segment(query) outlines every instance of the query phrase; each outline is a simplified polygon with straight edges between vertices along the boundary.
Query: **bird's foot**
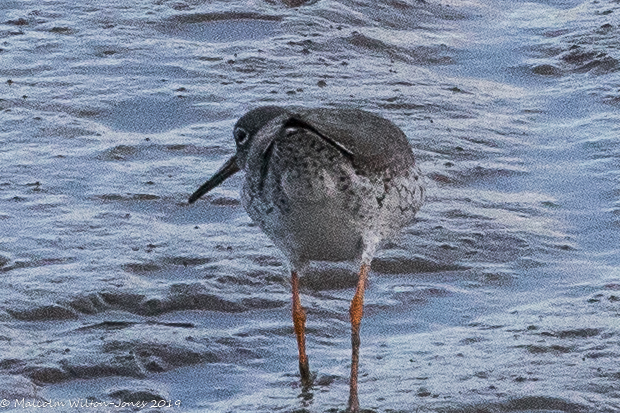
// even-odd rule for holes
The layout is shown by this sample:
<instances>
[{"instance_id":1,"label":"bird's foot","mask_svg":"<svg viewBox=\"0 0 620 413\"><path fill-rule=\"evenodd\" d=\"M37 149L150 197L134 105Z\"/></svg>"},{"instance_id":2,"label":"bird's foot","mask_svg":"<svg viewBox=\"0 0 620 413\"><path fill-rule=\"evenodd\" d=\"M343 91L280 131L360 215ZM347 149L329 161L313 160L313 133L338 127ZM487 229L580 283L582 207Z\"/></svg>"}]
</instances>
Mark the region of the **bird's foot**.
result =
<instances>
[{"instance_id":1,"label":"bird's foot","mask_svg":"<svg viewBox=\"0 0 620 413\"><path fill-rule=\"evenodd\" d=\"M346 411L346 413L358 413L360 412L359 405L357 398L354 400L349 399L349 405Z\"/></svg>"},{"instance_id":2,"label":"bird's foot","mask_svg":"<svg viewBox=\"0 0 620 413\"><path fill-rule=\"evenodd\" d=\"M307 387L311 387L314 379L316 375L311 373L309 368L309 364L307 359L303 360L305 361L300 360L299 363L299 368L301 379L301 381L302 387L306 388Z\"/></svg>"}]
</instances>

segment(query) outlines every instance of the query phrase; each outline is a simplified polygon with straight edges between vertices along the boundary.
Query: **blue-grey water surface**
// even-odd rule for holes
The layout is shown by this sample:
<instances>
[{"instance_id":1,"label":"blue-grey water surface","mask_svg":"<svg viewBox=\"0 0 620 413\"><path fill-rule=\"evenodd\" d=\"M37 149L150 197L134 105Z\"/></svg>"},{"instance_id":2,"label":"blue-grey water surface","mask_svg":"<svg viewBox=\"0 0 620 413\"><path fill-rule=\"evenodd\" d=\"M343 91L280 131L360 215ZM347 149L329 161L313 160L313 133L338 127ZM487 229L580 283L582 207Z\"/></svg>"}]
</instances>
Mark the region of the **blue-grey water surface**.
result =
<instances>
[{"instance_id":1,"label":"blue-grey water surface","mask_svg":"<svg viewBox=\"0 0 620 413\"><path fill-rule=\"evenodd\" d=\"M240 205L240 174L191 207L185 201L234 151L231 126L248 109L265 104L364 108L391 119L407 133L428 183L428 199L415 222L381 250L373 264L362 329L360 401L365 412L620 412L620 398L620 2L616 0L461 1L445 0L259 0L207 1L203 0L71 1L4 0L0 5L0 390L0 409L31 411L136 411L229 412L342 412L347 405L350 350L348 308L357 276L345 265L316 265L302 279L302 302L308 311L307 346L315 386L303 391L299 385L287 270L277 250L250 220Z\"/></svg>"}]
</instances>

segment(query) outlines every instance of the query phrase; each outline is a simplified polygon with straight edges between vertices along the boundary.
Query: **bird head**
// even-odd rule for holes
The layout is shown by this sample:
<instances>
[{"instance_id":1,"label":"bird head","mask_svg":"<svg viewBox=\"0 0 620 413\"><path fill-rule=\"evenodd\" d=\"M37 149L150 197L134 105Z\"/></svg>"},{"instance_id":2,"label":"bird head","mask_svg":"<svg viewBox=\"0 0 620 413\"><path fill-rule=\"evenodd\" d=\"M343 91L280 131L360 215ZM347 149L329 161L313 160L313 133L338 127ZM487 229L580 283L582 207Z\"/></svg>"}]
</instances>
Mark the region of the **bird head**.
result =
<instances>
[{"instance_id":1,"label":"bird head","mask_svg":"<svg viewBox=\"0 0 620 413\"><path fill-rule=\"evenodd\" d=\"M188 201L191 204L220 184L225 180L240 170L244 169L247 162L247 158L255 136L265 125L275 118L287 113L286 109L275 106L264 106L252 110L243 115L236 123L233 130L233 135L236 146L236 152L213 176L191 195Z\"/></svg>"}]
</instances>

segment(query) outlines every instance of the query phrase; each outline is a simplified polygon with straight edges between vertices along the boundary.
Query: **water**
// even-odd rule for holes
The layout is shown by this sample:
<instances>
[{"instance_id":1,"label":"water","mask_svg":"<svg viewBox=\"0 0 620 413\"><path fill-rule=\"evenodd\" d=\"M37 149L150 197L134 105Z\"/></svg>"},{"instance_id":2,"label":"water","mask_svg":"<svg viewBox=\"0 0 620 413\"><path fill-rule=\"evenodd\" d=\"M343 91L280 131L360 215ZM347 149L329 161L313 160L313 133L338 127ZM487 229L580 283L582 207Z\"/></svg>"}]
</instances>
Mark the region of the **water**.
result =
<instances>
[{"instance_id":1,"label":"water","mask_svg":"<svg viewBox=\"0 0 620 413\"><path fill-rule=\"evenodd\" d=\"M0 401L3 408L37 411L36 403L82 402L89 411L130 411L132 406L106 407L103 403L145 403L144 411L231 412L339 412L346 406L350 355L348 308L356 276L344 266L317 267L302 278L302 301L308 312L308 355L317 379L309 392L299 388L287 271L276 249L249 219L238 202L242 176L236 176L192 207L186 205L187 197L234 152L230 129L241 113L260 104L353 107L374 111L394 121L407 133L428 182L428 199L416 222L380 252L373 265L362 328L360 402L370 412L620 412L620 333L619 190L620 6L617 0L482 2L263 1L99 1L86 3L4 1L0 7L0 282ZM154 407L151 400L170 400L169 407Z\"/></svg>"}]
</instances>

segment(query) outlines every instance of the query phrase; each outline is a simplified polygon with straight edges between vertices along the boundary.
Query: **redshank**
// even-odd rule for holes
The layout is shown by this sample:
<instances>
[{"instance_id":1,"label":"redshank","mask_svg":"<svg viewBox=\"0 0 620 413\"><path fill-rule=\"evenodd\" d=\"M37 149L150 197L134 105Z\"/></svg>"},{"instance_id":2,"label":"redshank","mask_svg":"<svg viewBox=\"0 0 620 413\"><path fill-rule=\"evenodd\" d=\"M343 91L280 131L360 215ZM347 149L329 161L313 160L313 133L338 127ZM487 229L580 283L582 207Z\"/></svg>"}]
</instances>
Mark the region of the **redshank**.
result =
<instances>
[{"instance_id":1,"label":"redshank","mask_svg":"<svg viewBox=\"0 0 620 413\"><path fill-rule=\"evenodd\" d=\"M310 261L354 261L360 264L359 276L355 293L350 306L352 354L348 412L359 413L359 403L357 391L361 319L363 314L364 293L372 259L381 242L396 234L402 228L411 222L424 201L425 186L410 145L403 131L390 121L366 111L355 109L290 109L274 106L263 106L250 111L240 118L233 129L237 152L218 171L188 199L191 204L241 169L245 172L242 196L242 203L250 217L268 236L287 258L291 271L293 324L298 346L301 381L304 386L311 386L311 376L305 348L305 327L306 315L300 301L299 280Z\"/></svg>"}]
</instances>

